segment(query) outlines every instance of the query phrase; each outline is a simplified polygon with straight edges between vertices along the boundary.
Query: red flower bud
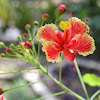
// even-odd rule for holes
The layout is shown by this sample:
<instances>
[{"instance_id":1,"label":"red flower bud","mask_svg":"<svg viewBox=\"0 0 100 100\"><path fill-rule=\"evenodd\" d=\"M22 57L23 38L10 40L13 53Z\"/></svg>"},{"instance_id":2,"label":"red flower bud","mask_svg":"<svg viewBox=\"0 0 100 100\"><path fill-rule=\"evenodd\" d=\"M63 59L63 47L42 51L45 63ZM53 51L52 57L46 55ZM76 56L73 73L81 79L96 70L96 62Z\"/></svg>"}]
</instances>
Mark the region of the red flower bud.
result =
<instances>
[{"instance_id":1,"label":"red flower bud","mask_svg":"<svg viewBox=\"0 0 100 100\"><path fill-rule=\"evenodd\" d=\"M42 17L43 20L47 20L48 18L48 14L44 14Z\"/></svg>"},{"instance_id":2,"label":"red flower bud","mask_svg":"<svg viewBox=\"0 0 100 100\"><path fill-rule=\"evenodd\" d=\"M11 48L7 48L6 51L7 54L10 54L11 52Z\"/></svg>"},{"instance_id":3,"label":"red flower bud","mask_svg":"<svg viewBox=\"0 0 100 100\"><path fill-rule=\"evenodd\" d=\"M57 9L59 14L61 14L65 13L66 9L66 6L63 4L62 4L57 8L59 9Z\"/></svg>"},{"instance_id":4,"label":"red flower bud","mask_svg":"<svg viewBox=\"0 0 100 100\"><path fill-rule=\"evenodd\" d=\"M38 25L40 23L38 21L34 21L33 23L34 25Z\"/></svg>"},{"instance_id":5,"label":"red flower bud","mask_svg":"<svg viewBox=\"0 0 100 100\"><path fill-rule=\"evenodd\" d=\"M31 25L30 24L26 24L25 27L26 31L27 30L31 28Z\"/></svg>"},{"instance_id":6,"label":"red flower bud","mask_svg":"<svg viewBox=\"0 0 100 100\"><path fill-rule=\"evenodd\" d=\"M27 33L23 33L22 36L23 38L27 38Z\"/></svg>"},{"instance_id":7,"label":"red flower bud","mask_svg":"<svg viewBox=\"0 0 100 100\"><path fill-rule=\"evenodd\" d=\"M2 89L0 87L0 95L4 93Z\"/></svg>"},{"instance_id":8,"label":"red flower bud","mask_svg":"<svg viewBox=\"0 0 100 100\"><path fill-rule=\"evenodd\" d=\"M24 45L24 48L29 49L30 49L32 45L31 44L29 41L26 41Z\"/></svg>"},{"instance_id":9,"label":"red flower bud","mask_svg":"<svg viewBox=\"0 0 100 100\"><path fill-rule=\"evenodd\" d=\"M6 54L2 53L1 52L0 57L5 57L5 55Z\"/></svg>"}]
</instances>

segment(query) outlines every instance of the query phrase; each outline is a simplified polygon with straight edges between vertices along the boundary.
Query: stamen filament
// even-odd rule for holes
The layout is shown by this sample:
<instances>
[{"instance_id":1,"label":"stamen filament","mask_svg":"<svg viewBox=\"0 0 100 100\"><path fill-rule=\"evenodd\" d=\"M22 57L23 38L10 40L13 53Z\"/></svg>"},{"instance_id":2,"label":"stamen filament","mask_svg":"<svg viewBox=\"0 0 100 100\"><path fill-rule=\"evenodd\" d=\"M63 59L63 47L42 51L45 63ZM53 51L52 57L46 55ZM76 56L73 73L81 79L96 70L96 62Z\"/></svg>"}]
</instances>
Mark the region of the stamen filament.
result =
<instances>
[{"instance_id":1,"label":"stamen filament","mask_svg":"<svg viewBox=\"0 0 100 100\"><path fill-rule=\"evenodd\" d=\"M88 34L90 35L95 31L93 30Z\"/></svg>"}]
</instances>

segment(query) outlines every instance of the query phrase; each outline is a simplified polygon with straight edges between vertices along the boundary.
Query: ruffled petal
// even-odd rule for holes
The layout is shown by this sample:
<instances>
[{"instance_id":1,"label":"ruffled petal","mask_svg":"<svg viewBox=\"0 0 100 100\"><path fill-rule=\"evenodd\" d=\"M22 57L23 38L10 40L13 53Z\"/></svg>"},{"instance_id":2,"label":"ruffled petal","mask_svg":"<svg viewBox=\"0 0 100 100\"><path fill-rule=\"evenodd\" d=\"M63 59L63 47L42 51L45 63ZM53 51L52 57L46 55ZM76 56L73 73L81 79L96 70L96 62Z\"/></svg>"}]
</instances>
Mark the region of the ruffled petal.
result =
<instances>
[{"instance_id":1,"label":"ruffled petal","mask_svg":"<svg viewBox=\"0 0 100 100\"><path fill-rule=\"evenodd\" d=\"M58 29L56 25L54 24L45 24L47 25L43 26L38 30L37 35L37 40L50 41L52 41L56 35L57 33L58 35Z\"/></svg>"},{"instance_id":2,"label":"ruffled petal","mask_svg":"<svg viewBox=\"0 0 100 100\"><path fill-rule=\"evenodd\" d=\"M90 28L89 27L88 25L79 19L75 17L73 17L69 19L69 21L71 25L71 30L72 38L75 34L79 34L88 33Z\"/></svg>"},{"instance_id":3,"label":"ruffled petal","mask_svg":"<svg viewBox=\"0 0 100 100\"><path fill-rule=\"evenodd\" d=\"M72 28L71 27L71 26L69 22L67 21L61 21L59 27L64 30Z\"/></svg>"},{"instance_id":4,"label":"ruffled petal","mask_svg":"<svg viewBox=\"0 0 100 100\"><path fill-rule=\"evenodd\" d=\"M46 58L48 62L52 62L52 63L56 62L60 62L61 58L60 60L60 55L59 55L61 51L55 47L55 44L51 41L45 41L45 43L44 41L42 45L43 45L42 51L43 50L46 54Z\"/></svg>"},{"instance_id":5,"label":"ruffled petal","mask_svg":"<svg viewBox=\"0 0 100 100\"><path fill-rule=\"evenodd\" d=\"M85 56L90 55L88 54L93 54L94 50L95 50L95 46L94 39L88 34L82 34L84 35L80 35L77 41L75 46L73 47L73 51L74 50L78 51L79 54Z\"/></svg>"},{"instance_id":6,"label":"ruffled petal","mask_svg":"<svg viewBox=\"0 0 100 100\"><path fill-rule=\"evenodd\" d=\"M65 57L69 62L73 62L73 61L75 58L75 53L71 53L68 49L64 49L63 52Z\"/></svg>"}]
</instances>

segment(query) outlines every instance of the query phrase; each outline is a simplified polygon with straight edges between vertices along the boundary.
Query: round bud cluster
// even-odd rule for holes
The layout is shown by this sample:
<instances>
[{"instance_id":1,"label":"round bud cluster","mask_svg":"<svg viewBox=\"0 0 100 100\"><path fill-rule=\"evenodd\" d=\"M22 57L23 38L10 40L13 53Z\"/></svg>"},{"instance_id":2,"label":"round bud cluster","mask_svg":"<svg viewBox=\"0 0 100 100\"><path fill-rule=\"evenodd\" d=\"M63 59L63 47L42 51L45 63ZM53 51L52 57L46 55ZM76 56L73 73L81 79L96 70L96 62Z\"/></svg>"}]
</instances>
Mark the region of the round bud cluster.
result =
<instances>
[{"instance_id":1,"label":"round bud cluster","mask_svg":"<svg viewBox=\"0 0 100 100\"><path fill-rule=\"evenodd\" d=\"M22 36L23 38L27 38L27 33L23 33Z\"/></svg>"},{"instance_id":2,"label":"round bud cluster","mask_svg":"<svg viewBox=\"0 0 100 100\"><path fill-rule=\"evenodd\" d=\"M29 41L26 41L24 45L25 50L26 49L30 49L32 45L31 44Z\"/></svg>"},{"instance_id":3,"label":"round bud cluster","mask_svg":"<svg viewBox=\"0 0 100 100\"><path fill-rule=\"evenodd\" d=\"M59 9L57 9L59 14L61 14L65 13L66 9L66 6L63 4L62 4L57 8Z\"/></svg>"},{"instance_id":4,"label":"round bud cluster","mask_svg":"<svg viewBox=\"0 0 100 100\"><path fill-rule=\"evenodd\" d=\"M10 54L12 50L10 49L12 48L7 48L6 51L7 54Z\"/></svg>"},{"instance_id":5,"label":"round bud cluster","mask_svg":"<svg viewBox=\"0 0 100 100\"><path fill-rule=\"evenodd\" d=\"M48 18L48 14L44 14L42 17L43 20L47 20Z\"/></svg>"},{"instance_id":6,"label":"round bud cluster","mask_svg":"<svg viewBox=\"0 0 100 100\"><path fill-rule=\"evenodd\" d=\"M25 27L26 30L31 29L31 25L30 24L26 24Z\"/></svg>"},{"instance_id":7,"label":"round bud cluster","mask_svg":"<svg viewBox=\"0 0 100 100\"><path fill-rule=\"evenodd\" d=\"M39 23L38 21L34 21L33 24L37 26Z\"/></svg>"}]
</instances>

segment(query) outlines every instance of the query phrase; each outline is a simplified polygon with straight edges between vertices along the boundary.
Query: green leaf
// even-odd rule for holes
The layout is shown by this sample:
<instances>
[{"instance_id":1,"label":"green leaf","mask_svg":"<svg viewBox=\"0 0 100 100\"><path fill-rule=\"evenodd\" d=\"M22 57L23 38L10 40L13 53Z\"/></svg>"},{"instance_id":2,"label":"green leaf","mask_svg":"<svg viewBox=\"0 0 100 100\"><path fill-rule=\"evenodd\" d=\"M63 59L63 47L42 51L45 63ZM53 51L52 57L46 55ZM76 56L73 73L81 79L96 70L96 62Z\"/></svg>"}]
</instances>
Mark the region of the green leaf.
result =
<instances>
[{"instance_id":1,"label":"green leaf","mask_svg":"<svg viewBox=\"0 0 100 100\"><path fill-rule=\"evenodd\" d=\"M100 77L99 77L94 74L90 74L88 73L83 76L83 81L89 85L93 87L96 86L100 87Z\"/></svg>"}]
</instances>

